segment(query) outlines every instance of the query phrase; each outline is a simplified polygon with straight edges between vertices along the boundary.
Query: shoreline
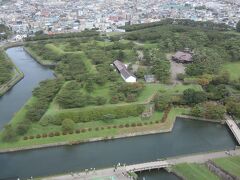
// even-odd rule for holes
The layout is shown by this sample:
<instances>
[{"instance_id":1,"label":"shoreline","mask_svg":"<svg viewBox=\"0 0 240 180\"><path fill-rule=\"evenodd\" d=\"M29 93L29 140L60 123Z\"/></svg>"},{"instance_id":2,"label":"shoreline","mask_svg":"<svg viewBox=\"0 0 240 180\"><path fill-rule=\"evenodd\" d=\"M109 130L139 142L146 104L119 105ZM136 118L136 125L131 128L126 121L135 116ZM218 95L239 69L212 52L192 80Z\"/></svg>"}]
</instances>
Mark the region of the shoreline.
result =
<instances>
[{"instance_id":1,"label":"shoreline","mask_svg":"<svg viewBox=\"0 0 240 180\"><path fill-rule=\"evenodd\" d=\"M25 43L20 42L20 43L7 44L1 47L2 48L7 61L10 61L12 63L13 67L14 74L11 79L7 82L1 85L0 88L0 97L7 93L9 91L20 81L24 78L24 73L19 70L19 69L7 54L6 51L8 49L14 47L22 46Z\"/></svg>"},{"instance_id":2,"label":"shoreline","mask_svg":"<svg viewBox=\"0 0 240 180\"><path fill-rule=\"evenodd\" d=\"M103 141L107 141L125 138L127 138L139 136L153 135L154 134L168 133L172 132L175 122L177 118L183 118L187 120L199 120L204 122L208 122L221 123L220 121L215 121L207 119L203 120L201 117L200 119L196 117L181 115L177 115L174 120L171 124L170 127L164 129L158 130L154 130L142 132L131 133L119 135L108 137L101 137L91 138L86 140L72 141L66 141L54 143L45 144L30 146L26 147L14 148L8 148L1 150L0 148L0 154L9 153L14 152L31 150L47 148L63 146L67 146L78 145L88 143Z\"/></svg>"},{"instance_id":3,"label":"shoreline","mask_svg":"<svg viewBox=\"0 0 240 180\"><path fill-rule=\"evenodd\" d=\"M23 48L28 54L28 55L32 57L36 62L45 67L50 67L48 68L55 67L56 64L55 63L45 62L43 62L45 61L41 59L28 48L23 46Z\"/></svg>"},{"instance_id":4,"label":"shoreline","mask_svg":"<svg viewBox=\"0 0 240 180\"><path fill-rule=\"evenodd\" d=\"M55 143L44 144L40 145L36 145L29 147L15 148L11 148L3 150L0 150L0 154L9 153L13 152L31 150L38 149L55 147L64 146L69 146L82 144L96 142L102 141L106 141L118 139L127 138L132 137L149 135L163 133L167 133L172 131L173 125L170 128L162 130L156 130L141 132L124 134L122 135L118 135L110 137L101 137L91 138L87 140L72 141L68 141Z\"/></svg>"}]
</instances>

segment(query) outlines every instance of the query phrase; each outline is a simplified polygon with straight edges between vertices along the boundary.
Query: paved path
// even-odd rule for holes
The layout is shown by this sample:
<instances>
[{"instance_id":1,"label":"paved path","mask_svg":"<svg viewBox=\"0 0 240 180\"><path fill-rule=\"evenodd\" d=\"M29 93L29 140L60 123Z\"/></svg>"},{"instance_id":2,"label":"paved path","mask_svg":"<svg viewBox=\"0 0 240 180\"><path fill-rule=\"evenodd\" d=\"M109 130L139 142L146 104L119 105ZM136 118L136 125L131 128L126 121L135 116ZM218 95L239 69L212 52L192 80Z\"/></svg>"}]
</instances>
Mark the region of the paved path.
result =
<instances>
[{"instance_id":1,"label":"paved path","mask_svg":"<svg viewBox=\"0 0 240 180\"><path fill-rule=\"evenodd\" d=\"M240 156L240 149L235 150L225 151L224 151L208 153L205 153L193 155L189 155L170 158L169 158L166 160L169 164L174 165L182 163L203 163L208 161L209 160L213 159L226 157L233 156Z\"/></svg>"},{"instance_id":2,"label":"paved path","mask_svg":"<svg viewBox=\"0 0 240 180\"><path fill-rule=\"evenodd\" d=\"M125 167L120 167L115 170L112 168L105 169L93 171L94 170L87 172L89 173L84 172L78 173L72 173L65 175L52 177L48 177L41 179L44 180L130 180L131 178L127 176L127 172Z\"/></svg>"},{"instance_id":3,"label":"paved path","mask_svg":"<svg viewBox=\"0 0 240 180\"><path fill-rule=\"evenodd\" d=\"M227 157L232 156L240 156L240 149L236 149L238 150L223 151L208 153L204 153L192 155L187 155L169 158L165 160L161 160L150 162L132 165L117 168L117 170L114 170L114 168L110 168L101 170L93 171L86 173L77 173L59 176L53 177L48 177L43 179L46 180L130 180L131 178L127 176L127 172L135 172L153 169L157 169L169 167L169 166L178 164L183 163L202 163L206 162L211 159Z\"/></svg>"},{"instance_id":4,"label":"paved path","mask_svg":"<svg viewBox=\"0 0 240 180\"><path fill-rule=\"evenodd\" d=\"M186 73L185 72L185 68L186 68L184 64L178 63L176 63L176 62L172 60L172 54L167 54L167 58L170 62L170 68L171 76L171 80L174 85L178 84L182 84L182 82L178 80L177 75L181 73L182 74Z\"/></svg>"},{"instance_id":5,"label":"paved path","mask_svg":"<svg viewBox=\"0 0 240 180\"><path fill-rule=\"evenodd\" d=\"M230 128L238 143L240 146L240 130L238 126L235 122L235 121L228 117L227 118L226 122L229 127Z\"/></svg>"}]
</instances>

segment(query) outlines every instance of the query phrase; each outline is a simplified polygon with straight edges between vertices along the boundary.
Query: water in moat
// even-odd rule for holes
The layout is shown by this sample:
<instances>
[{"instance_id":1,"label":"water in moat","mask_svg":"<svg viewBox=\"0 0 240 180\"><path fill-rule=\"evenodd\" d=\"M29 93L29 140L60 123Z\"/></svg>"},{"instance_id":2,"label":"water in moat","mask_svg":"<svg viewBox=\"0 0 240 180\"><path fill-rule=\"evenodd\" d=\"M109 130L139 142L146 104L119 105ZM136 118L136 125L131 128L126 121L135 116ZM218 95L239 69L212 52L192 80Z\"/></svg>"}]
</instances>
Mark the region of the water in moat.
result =
<instances>
[{"instance_id":1,"label":"water in moat","mask_svg":"<svg viewBox=\"0 0 240 180\"><path fill-rule=\"evenodd\" d=\"M236 143L230 132L225 125L191 120L184 120L178 119L175 124L172 133L166 133L118 139L114 140L97 142L71 146L65 146L25 151L0 154L0 178L14 178L19 177L23 178L41 176L45 176L77 171L87 168L100 168L111 167L119 162L122 163L131 164L152 161L161 158L185 154L211 151L215 150L232 149L235 147ZM5 123L9 122L12 116L27 100L31 96L31 92L38 83L44 79L53 78L53 74L51 70L43 67L37 63L27 54L23 51L22 47L17 47L6 50L8 54L13 61L25 74L25 78L21 81L10 91L0 99L0 126L2 127ZM142 174L145 180L176 179L176 177L162 170L148 173L146 172Z\"/></svg>"}]
</instances>

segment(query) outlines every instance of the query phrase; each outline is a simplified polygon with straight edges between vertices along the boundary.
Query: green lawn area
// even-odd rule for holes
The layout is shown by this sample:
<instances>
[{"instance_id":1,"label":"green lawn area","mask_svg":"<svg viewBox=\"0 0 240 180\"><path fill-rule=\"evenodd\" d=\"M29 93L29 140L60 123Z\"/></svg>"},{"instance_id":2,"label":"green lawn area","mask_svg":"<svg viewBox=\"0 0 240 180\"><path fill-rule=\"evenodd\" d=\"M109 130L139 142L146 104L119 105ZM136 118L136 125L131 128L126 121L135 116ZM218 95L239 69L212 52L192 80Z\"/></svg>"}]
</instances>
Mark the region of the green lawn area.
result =
<instances>
[{"instance_id":1,"label":"green lawn area","mask_svg":"<svg viewBox=\"0 0 240 180\"><path fill-rule=\"evenodd\" d=\"M131 117L111 120L110 122L101 121L97 121L85 123L77 123L75 129L92 128L92 131L87 131L83 133L77 134L71 134L51 137L45 138L38 138L40 139L35 138L30 140L24 140L21 138L15 142L4 142L0 141L0 149L1 149L32 146L37 145L61 142L85 141L91 138L102 137L111 137L117 135L121 135L125 133L134 133L136 130L141 132L145 130L158 129L161 124L162 123L158 123L158 126L153 122L158 121L160 122L163 115L163 112L156 112L151 118L147 120L143 120L139 117ZM36 136L38 134L53 132L61 132L61 126L56 126L52 125L46 126L42 126L37 123L34 123L29 131L26 136L32 135ZM154 124L149 124L145 126L138 127L120 128L111 128L109 129L106 127L111 126L111 127L116 126L134 123L136 124L139 123L150 122L150 120ZM99 128L104 127L104 129L99 129L98 131L94 130L97 126Z\"/></svg>"},{"instance_id":2,"label":"green lawn area","mask_svg":"<svg viewBox=\"0 0 240 180\"><path fill-rule=\"evenodd\" d=\"M238 80L240 77L240 62L233 62L235 63L231 62L233 63L228 63L223 65L222 70L223 71L225 71L229 72L230 76L230 79L233 80Z\"/></svg>"},{"instance_id":3,"label":"green lawn area","mask_svg":"<svg viewBox=\"0 0 240 180\"><path fill-rule=\"evenodd\" d=\"M140 95L138 98L138 102L143 102L145 101L157 92L159 91L162 94L179 94L183 93L183 91L189 88L193 89L197 91L203 91L202 87L199 85L191 84L193 85L182 85L170 86L163 84L159 84L155 83L157 84L146 84L146 86L144 90Z\"/></svg>"},{"instance_id":4,"label":"green lawn area","mask_svg":"<svg viewBox=\"0 0 240 180\"><path fill-rule=\"evenodd\" d=\"M231 174L236 176L239 177L240 177L240 156L234 156L236 157L231 157L223 158L215 159L213 160L215 164L225 170Z\"/></svg>"},{"instance_id":5,"label":"green lawn area","mask_svg":"<svg viewBox=\"0 0 240 180\"><path fill-rule=\"evenodd\" d=\"M163 116L163 112L155 112L151 118L146 120L143 120L139 117L131 117L116 119L105 121L97 121L82 123L77 123L75 127L75 129L88 128L93 128L99 127L116 126L134 123L142 123L152 121L159 121L161 120ZM52 132L61 131L61 126L53 125L44 126L44 127L37 123L34 123L32 127L28 133L26 134L29 135L34 135L39 134Z\"/></svg>"},{"instance_id":6,"label":"green lawn area","mask_svg":"<svg viewBox=\"0 0 240 180\"><path fill-rule=\"evenodd\" d=\"M88 72L92 73L96 73L96 69L94 65L92 64L91 60L87 58L84 52L80 51L72 52L75 54L79 57L79 59L83 60L84 63L86 67Z\"/></svg>"},{"instance_id":7,"label":"green lawn area","mask_svg":"<svg viewBox=\"0 0 240 180\"><path fill-rule=\"evenodd\" d=\"M187 180L219 180L219 178L214 174L208 170L205 166L197 164L188 164L185 163L181 164L174 166L173 170L179 175L183 177Z\"/></svg>"},{"instance_id":8,"label":"green lawn area","mask_svg":"<svg viewBox=\"0 0 240 180\"><path fill-rule=\"evenodd\" d=\"M61 48L59 48L53 44L46 44L45 47L55 54L60 55L64 53L64 50L63 52Z\"/></svg>"}]
</instances>

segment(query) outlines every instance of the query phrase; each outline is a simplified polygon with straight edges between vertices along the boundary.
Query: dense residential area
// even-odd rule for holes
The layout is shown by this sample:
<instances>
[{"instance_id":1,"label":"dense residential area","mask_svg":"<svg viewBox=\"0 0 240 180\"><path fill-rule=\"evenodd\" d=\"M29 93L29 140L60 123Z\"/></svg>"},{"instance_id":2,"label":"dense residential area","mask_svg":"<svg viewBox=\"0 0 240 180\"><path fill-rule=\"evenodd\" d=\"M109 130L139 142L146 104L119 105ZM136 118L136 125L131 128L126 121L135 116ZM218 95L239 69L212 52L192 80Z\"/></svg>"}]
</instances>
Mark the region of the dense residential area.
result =
<instances>
[{"instance_id":1,"label":"dense residential area","mask_svg":"<svg viewBox=\"0 0 240 180\"><path fill-rule=\"evenodd\" d=\"M24 0L0 1L3 10L0 14L0 165L0 179L43 179L52 180L56 179L123 180L157 180L162 179L177 180L240 179L240 173L240 38L239 3L233 0L219 1L151 1L105 1L81 2L57 0L31 1L27 4ZM12 12L8 17L3 15ZM146 8L153 6L150 11ZM91 7L96 8L90 11Z\"/></svg>"}]
</instances>

